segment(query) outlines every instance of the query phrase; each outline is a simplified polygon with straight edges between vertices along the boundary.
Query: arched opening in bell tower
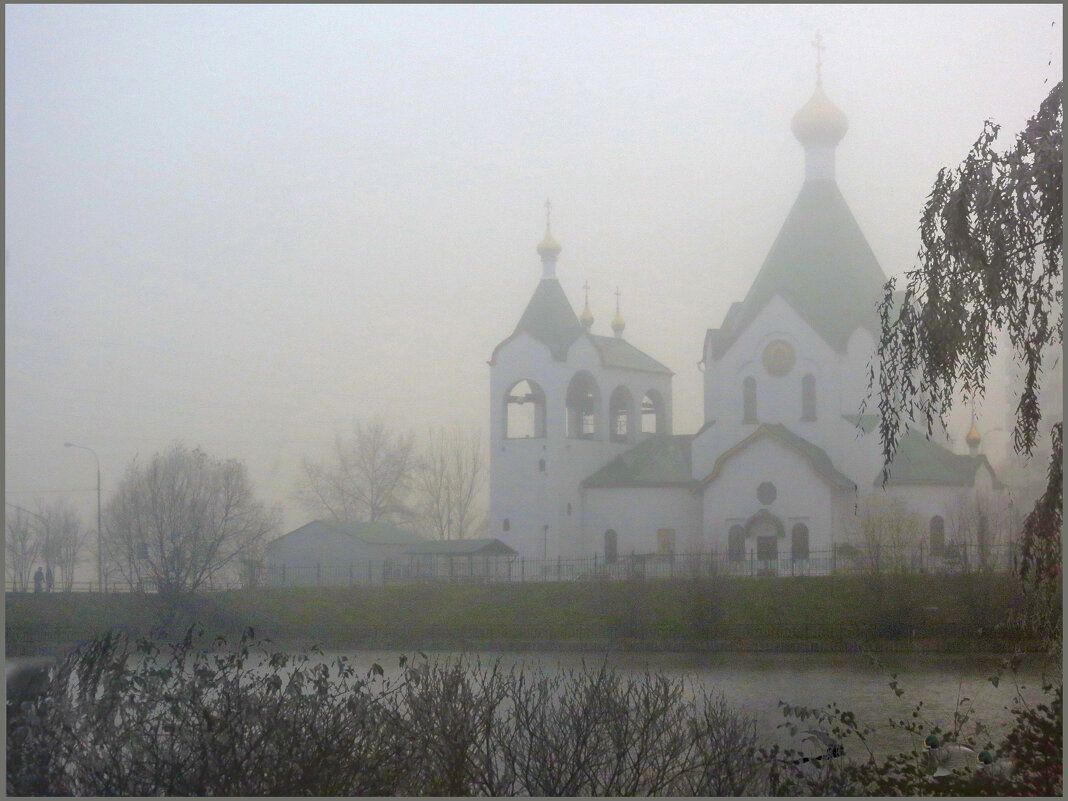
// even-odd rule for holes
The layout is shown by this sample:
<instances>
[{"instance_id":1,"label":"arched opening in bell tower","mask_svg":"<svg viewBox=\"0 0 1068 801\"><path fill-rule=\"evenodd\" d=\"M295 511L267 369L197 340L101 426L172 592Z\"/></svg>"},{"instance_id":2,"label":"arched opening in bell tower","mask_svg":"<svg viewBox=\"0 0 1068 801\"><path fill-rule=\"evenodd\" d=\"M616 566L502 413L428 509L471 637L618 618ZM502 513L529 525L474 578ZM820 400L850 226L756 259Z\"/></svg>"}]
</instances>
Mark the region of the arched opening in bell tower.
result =
<instances>
[{"instance_id":1,"label":"arched opening in bell tower","mask_svg":"<svg viewBox=\"0 0 1068 801\"><path fill-rule=\"evenodd\" d=\"M546 401L544 392L537 383L527 378L516 383L505 394L504 439L545 438Z\"/></svg>"},{"instance_id":2,"label":"arched opening in bell tower","mask_svg":"<svg viewBox=\"0 0 1068 801\"><path fill-rule=\"evenodd\" d=\"M599 425L600 392L596 382L592 375L585 371L579 371L572 379L569 385L566 398L567 420L566 437L576 439L596 439L600 436Z\"/></svg>"}]
</instances>

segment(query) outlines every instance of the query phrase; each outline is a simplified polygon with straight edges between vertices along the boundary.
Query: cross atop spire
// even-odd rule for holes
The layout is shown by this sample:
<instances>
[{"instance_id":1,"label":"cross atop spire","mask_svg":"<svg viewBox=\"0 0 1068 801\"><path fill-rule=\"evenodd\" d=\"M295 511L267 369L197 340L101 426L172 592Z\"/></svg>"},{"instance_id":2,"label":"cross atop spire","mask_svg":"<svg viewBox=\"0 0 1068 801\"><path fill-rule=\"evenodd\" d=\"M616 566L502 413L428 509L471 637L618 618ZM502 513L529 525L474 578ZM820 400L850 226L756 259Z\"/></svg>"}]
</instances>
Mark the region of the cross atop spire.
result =
<instances>
[{"instance_id":1,"label":"cross atop spire","mask_svg":"<svg viewBox=\"0 0 1068 801\"><path fill-rule=\"evenodd\" d=\"M617 302L616 303L616 313L618 317L620 310L620 301L621 293L617 285L617 288L614 294L615 294Z\"/></svg>"},{"instance_id":2,"label":"cross atop spire","mask_svg":"<svg viewBox=\"0 0 1068 801\"><path fill-rule=\"evenodd\" d=\"M549 199L545 200L546 218L546 233L547 235L551 233L551 203Z\"/></svg>"},{"instance_id":3,"label":"cross atop spire","mask_svg":"<svg viewBox=\"0 0 1068 801\"><path fill-rule=\"evenodd\" d=\"M824 46L821 32L817 31L813 44L813 45L816 50L817 61L816 59L817 85L822 85L822 53L825 48Z\"/></svg>"},{"instance_id":4,"label":"cross atop spire","mask_svg":"<svg viewBox=\"0 0 1068 801\"><path fill-rule=\"evenodd\" d=\"M590 287L587 280L584 284L582 288L584 289L585 293L585 303L588 308L588 294Z\"/></svg>"},{"instance_id":5,"label":"cross atop spire","mask_svg":"<svg viewBox=\"0 0 1068 801\"><path fill-rule=\"evenodd\" d=\"M620 338L625 327L625 323L620 313L620 299L621 293L617 285L617 288L615 292L616 300L616 315L611 324L611 327L616 337Z\"/></svg>"}]
</instances>

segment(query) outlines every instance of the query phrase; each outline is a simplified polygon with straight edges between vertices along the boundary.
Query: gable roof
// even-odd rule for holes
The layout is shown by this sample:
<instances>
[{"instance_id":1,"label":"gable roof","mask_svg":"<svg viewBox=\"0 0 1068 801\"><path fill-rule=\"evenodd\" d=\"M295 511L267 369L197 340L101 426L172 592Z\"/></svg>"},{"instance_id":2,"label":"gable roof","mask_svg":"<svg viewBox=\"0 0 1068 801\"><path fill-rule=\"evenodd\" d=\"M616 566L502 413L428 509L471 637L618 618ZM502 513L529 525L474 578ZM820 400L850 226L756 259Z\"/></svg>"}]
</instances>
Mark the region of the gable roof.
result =
<instances>
[{"instance_id":1,"label":"gable roof","mask_svg":"<svg viewBox=\"0 0 1068 801\"><path fill-rule=\"evenodd\" d=\"M588 336L597 350L603 366L608 367L674 375L672 371L664 365L621 338L589 334Z\"/></svg>"},{"instance_id":2,"label":"gable roof","mask_svg":"<svg viewBox=\"0 0 1068 801\"><path fill-rule=\"evenodd\" d=\"M886 279L868 243L834 181L806 181L803 186L744 301L730 308L720 328L711 336L714 356L718 359L774 295L780 295L833 349L844 350L850 335L857 327L864 327L878 337L878 319L875 311Z\"/></svg>"},{"instance_id":3,"label":"gable roof","mask_svg":"<svg viewBox=\"0 0 1068 801\"><path fill-rule=\"evenodd\" d=\"M650 437L614 459L584 480L581 485L585 488L651 487L692 487L697 485L692 476L691 446L693 435L670 435L662 434Z\"/></svg>"},{"instance_id":4,"label":"gable roof","mask_svg":"<svg viewBox=\"0 0 1068 801\"><path fill-rule=\"evenodd\" d=\"M497 353L502 346L522 333L526 333L547 346L554 360L561 361L565 359L570 346L584 331L558 280L554 278L543 278L539 282L513 333L495 347L490 364L495 362Z\"/></svg>"},{"instance_id":5,"label":"gable roof","mask_svg":"<svg viewBox=\"0 0 1068 801\"><path fill-rule=\"evenodd\" d=\"M318 520L310 522L271 541L268 546L272 545L297 534L322 535L330 535L357 540L370 545L408 545L425 541L422 537L412 532L389 523L380 521L369 521L347 524L323 520Z\"/></svg>"},{"instance_id":6,"label":"gable roof","mask_svg":"<svg viewBox=\"0 0 1068 801\"><path fill-rule=\"evenodd\" d=\"M720 475L726 462L760 439L767 437L773 438L793 450L806 459L816 473L833 486L839 489L853 490L857 485L834 466L829 456L818 446L792 432L782 424L761 423L751 434L719 456L710 472L700 483L700 487L706 487Z\"/></svg>"},{"instance_id":7,"label":"gable roof","mask_svg":"<svg viewBox=\"0 0 1068 801\"><path fill-rule=\"evenodd\" d=\"M403 552L408 555L431 556L498 556L516 555L516 551L497 538L485 539L444 540L424 541L407 549Z\"/></svg>"},{"instance_id":8,"label":"gable roof","mask_svg":"<svg viewBox=\"0 0 1068 801\"><path fill-rule=\"evenodd\" d=\"M927 439L922 433L910 428L900 439L886 486L917 485L935 485L968 487L973 486L978 470L983 466L990 470L995 488L1003 488L985 455L969 455L955 454L942 445ZM876 476L874 485L881 485L882 479L881 474Z\"/></svg>"}]
</instances>

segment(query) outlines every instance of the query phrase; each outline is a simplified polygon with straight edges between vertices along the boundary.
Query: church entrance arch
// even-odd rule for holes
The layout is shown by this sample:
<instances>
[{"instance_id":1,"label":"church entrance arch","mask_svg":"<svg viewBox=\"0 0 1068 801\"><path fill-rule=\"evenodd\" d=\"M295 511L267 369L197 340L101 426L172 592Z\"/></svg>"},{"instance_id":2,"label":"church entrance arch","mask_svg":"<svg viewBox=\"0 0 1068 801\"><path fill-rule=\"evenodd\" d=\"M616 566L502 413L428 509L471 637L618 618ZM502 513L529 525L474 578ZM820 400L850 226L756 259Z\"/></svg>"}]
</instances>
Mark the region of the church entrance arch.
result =
<instances>
[{"instance_id":1,"label":"church entrance arch","mask_svg":"<svg viewBox=\"0 0 1068 801\"><path fill-rule=\"evenodd\" d=\"M612 529L607 529L604 535L604 556L606 564L614 564L618 559L617 532Z\"/></svg>"},{"instance_id":2,"label":"church entrance arch","mask_svg":"<svg viewBox=\"0 0 1068 801\"><path fill-rule=\"evenodd\" d=\"M760 563L759 568L761 572L777 570L779 540L785 537L785 527L780 519L763 508L751 517L747 522L745 527L747 538L752 538L756 544L756 559Z\"/></svg>"}]
</instances>

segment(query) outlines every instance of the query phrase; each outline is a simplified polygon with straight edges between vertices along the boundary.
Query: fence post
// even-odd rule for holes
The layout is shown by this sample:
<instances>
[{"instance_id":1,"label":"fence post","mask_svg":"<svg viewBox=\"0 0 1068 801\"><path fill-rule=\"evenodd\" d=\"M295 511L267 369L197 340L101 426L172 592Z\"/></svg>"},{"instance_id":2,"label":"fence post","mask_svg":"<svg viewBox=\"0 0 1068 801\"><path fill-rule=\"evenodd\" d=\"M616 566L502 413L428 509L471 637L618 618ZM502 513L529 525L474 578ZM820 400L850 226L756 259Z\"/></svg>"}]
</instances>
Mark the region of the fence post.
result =
<instances>
[{"instance_id":1,"label":"fence post","mask_svg":"<svg viewBox=\"0 0 1068 801\"><path fill-rule=\"evenodd\" d=\"M596 551L593 556L593 572L595 576L598 570L598 556Z\"/></svg>"},{"instance_id":2,"label":"fence post","mask_svg":"<svg viewBox=\"0 0 1068 801\"><path fill-rule=\"evenodd\" d=\"M281 566L281 584L283 587L286 586L286 563L283 562Z\"/></svg>"},{"instance_id":3,"label":"fence post","mask_svg":"<svg viewBox=\"0 0 1068 801\"><path fill-rule=\"evenodd\" d=\"M559 582L561 579L561 560L562 558L560 554L558 554L557 561L557 581Z\"/></svg>"},{"instance_id":4,"label":"fence post","mask_svg":"<svg viewBox=\"0 0 1068 801\"><path fill-rule=\"evenodd\" d=\"M318 586L321 582L321 562L317 562L316 569L316 585Z\"/></svg>"},{"instance_id":5,"label":"fence post","mask_svg":"<svg viewBox=\"0 0 1068 801\"><path fill-rule=\"evenodd\" d=\"M520 583L525 583L525 557L521 555L520 564Z\"/></svg>"},{"instance_id":6,"label":"fence post","mask_svg":"<svg viewBox=\"0 0 1068 801\"><path fill-rule=\"evenodd\" d=\"M372 562L368 559L368 582L369 586L373 586Z\"/></svg>"},{"instance_id":7,"label":"fence post","mask_svg":"<svg viewBox=\"0 0 1068 801\"><path fill-rule=\"evenodd\" d=\"M836 572L837 543L832 542L832 553L831 572L833 576Z\"/></svg>"}]
</instances>

